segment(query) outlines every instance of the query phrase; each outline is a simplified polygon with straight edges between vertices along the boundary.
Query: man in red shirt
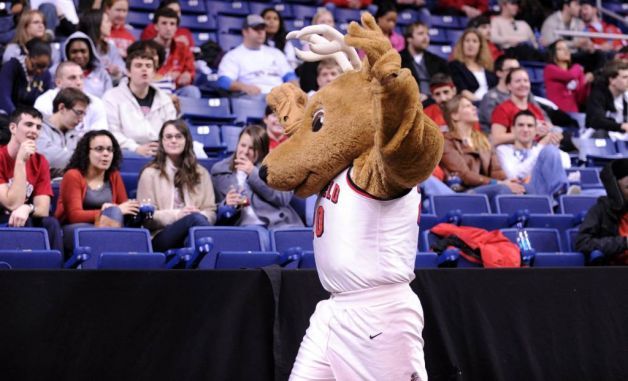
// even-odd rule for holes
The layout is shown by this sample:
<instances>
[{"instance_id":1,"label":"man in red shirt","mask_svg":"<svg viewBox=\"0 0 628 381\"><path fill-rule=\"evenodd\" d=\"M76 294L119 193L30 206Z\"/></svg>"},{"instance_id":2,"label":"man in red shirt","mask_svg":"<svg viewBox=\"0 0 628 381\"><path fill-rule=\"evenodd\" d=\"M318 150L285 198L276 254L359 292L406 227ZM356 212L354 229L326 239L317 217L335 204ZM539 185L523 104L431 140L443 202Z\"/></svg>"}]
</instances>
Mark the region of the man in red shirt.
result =
<instances>
[{"instance_id":1,"label":"man in red shirt","mask_svg":"<svg viewBox=\"0 0 628 381\"><path fill-rule=\"evenodd\" d=\"M155 26L158 35L153 40L163 46L166 52L166 59L164 63L157 73L161 76L170 78L175 86L175 94L186 97L201 98L200 90L193 84L195 72L194 57L189 48L182 43L174 39L179 22L179 17L175 11L169 8L165 7L157 10L154 16Z\"/></svg>"},{"instance_id":2,"label":"man in red shirt","mask_svg":"<svg viewBox=\"0 0 628 381\"><path fill-rule=\"evenodd\" d=\"M605 22L600 19L597 7L596 6L596 2L591 0L586 0L582 2L580 15L586 26L586 31L590 32L622 34L622 31L616 26ZM591 38L594 49L606 52L618 51L626 44L626 40L617 39Z\"/></svg>"},{"instance_id":3,"label":"man in red shirt","mask_svg":"<svg viewBox=\"0 0 628 381\"><path fill-rule=\"evenodd\" d=\"M37 226L47 230L51 248L63 252L63 246L60 226L58 221L49 215L51 198L53 194L49 169L49 165L45 157L36 152L36 141L39 136L42 125L42 114L37 110L31 107L17 108L11 115L9 127L11 134L10 142L5 146L0 147L0 224L5 224L10 227Z\"/></svg>"}]
</instances>

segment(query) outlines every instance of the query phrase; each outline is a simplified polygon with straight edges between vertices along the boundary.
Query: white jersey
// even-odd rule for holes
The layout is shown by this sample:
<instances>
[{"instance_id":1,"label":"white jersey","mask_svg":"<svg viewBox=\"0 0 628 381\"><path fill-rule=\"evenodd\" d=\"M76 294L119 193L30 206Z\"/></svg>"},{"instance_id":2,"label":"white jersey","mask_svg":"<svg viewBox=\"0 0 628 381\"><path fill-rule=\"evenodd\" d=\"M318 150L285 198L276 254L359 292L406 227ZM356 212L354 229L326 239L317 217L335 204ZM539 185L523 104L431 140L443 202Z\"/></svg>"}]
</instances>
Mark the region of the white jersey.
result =
<instances>
[{"instance_id":1,"label":"white jersey","mask_svg":"<svg viewBox=\"0 0 628 381\"><path fill-rule=\"evenodd\" d=\"M314 225L314 250L317 270L323 287L328 291L334 293L359 290L390 284L409 282L414 279L414 266L417 248L419 230L418 223L421 196L416 187L400 198L389 200L379 200L367 194L354 185L350 178L350 167L337 176L322 192L317 202Z\"/></svg>"}]
</instances>

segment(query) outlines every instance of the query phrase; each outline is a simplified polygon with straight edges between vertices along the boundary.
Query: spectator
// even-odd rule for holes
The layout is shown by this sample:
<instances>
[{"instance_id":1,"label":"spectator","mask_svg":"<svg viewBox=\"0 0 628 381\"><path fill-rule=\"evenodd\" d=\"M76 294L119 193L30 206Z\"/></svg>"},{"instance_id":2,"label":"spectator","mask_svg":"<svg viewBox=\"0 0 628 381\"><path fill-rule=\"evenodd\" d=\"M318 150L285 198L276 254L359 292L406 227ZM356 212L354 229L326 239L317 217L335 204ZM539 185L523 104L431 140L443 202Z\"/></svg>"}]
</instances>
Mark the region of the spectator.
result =
<instances>
[{"instance_id":1,"label":"spectator","mask_svg":"<svg viewBox=\"0 0 628 381\"><path fill-rule=\"evenodd\" d=\"M495 73L498 79L497 85L489 90L485 96L483 97L479 107L479 118L482 129L486 134L490 133L491 127L491 121L492 113L496 106L507 100L511 96L506 84L506 77L510 70L515 69L520 67L518 60L512 56L506 55L502 55L495 61L494 65Z\"/></svg>"},{"instance_id":2,"label":"spectator","mask_svg":"<svg viewBox=\"0 0 628 381\"><path fill-rule=\"evenodd\" d=\"M507 50L521 60L541 60L541 54L537 51L538 47L535 36L531 28L525 21L519 20L514 20L519 10L519 0L499 0L501 10L499 15L491 17L491 35L492 41L505 51Z\"/></svg>"},{"instance_id":3,"label":"spectator","mask_svg":"<svg viewBox=\"0 0 628 381\"><path fill-rule=\"evenodd\" d=\"M488 0L438 0L436 13L443 14L461 16L465 16L469 18L474 18L484 13L488 12Z\"/></svg>"},{"instance_id":4,"label":"spectator","mask_svg":"<svg viewBox=\"0 0 628 381\"><path fill-rule=\"evenodd\" d=\"M488 91L488 89L494 87L497 83L497 78L493 72L493 62L485 40L476 29L466 29L456 43L453 50L452 56L453 60L449 62L450 71L458 92L473 102L479 102Z\"/></svg>"},{"instance_id":5,"label":"spectator","mask_svg":"<svg viewBox=\"0 0 628 381\"><path fill-rule=\"evenodd\" d=\"M586 110L586 125L597 131L590 130L584 137L592 136L599 138L609 137L608 132L628 132L628 63L620 62L609 62L602 71L600 79L595 81L592 87L590 95L588 98Z\"/></svg>"},{"instance_id":6,"label":"spectator","mask_svg":"<svg viewBox=\"0 0 628 381\"><path fill-rule=\"evenodd\" d=\"M79 30L86 34L92 41L96 48L96 52L103 66L111 77L114 83L118 83L124 73L124 62L114 43L109 40L112 24L107 13L96 10L92 10L81 15L81 20L79 24Z\"/></svg>"},{"instance_id":7,"label":"spectator","mask_svg":"<svg viewBox=\"0 0 628 381\"><path fill-rule=\"evenodd\" d=\"M269 93L272 88L284 82L290 81L298 85L296 75L288 63L284 54L277 49L263 45L266 39L265 22L261 16L252 14L245 18L242 31L243 37L243 43L230 51L224 56L219 66L218 74L219 76L218 83L224 89L236 92L243 92L249 96L256 96Z\"/></svg>"},{"instance_id":8,"label":"spectator","mask_svg":"<svg viewBox=\"0 0 628 381\"><path fill-rule=\"evenodd\" d=\"M589 85L593 80L593 74L590 73L584 74L584 69L578 64L571 64L571 53L565 40L560 39L552 43L548 48L549 59L550 63L544 67L544 78L547 98L556 104L560 110L567 112L579 112L580 107L584 105L590 89Z\"/></svg>"},{"instance_id":9,"label":"spectator","mask_svg":"<svg viewBox=\"0 0 628 381\"><path fill-rule=\"evenodd\" d=\"M119 86L108 91L103 98L107 112L107 117L110 129L123 150L134 152L142 156L155 156L159 146L158 142L160 126L168 120L176 119L176 112L171 98L165 93L151 85L153 80L155 63L153 54L144 50L135 50L127 55L127 69L129 77L122 80Z\"/></svg>"},{"instance_id":10,"label":"spectator","mask_svg":"<svg viewBox=\"0 0 628 381\"><path fill-rule=\"evenodd\" d=\"M177 27L176 31L174 35L174 40L185 45L190 49L194 47L195 45L192 33L189 29L181 27ZM180 21L181 15L181 8L179 0L162 0L159 4L158 9L165 8L173 9L176 13ZM157 29L155 24L151 23L144 29L140 37L141 40L151 40L158 36Z\"/></svg>"},{"instance_id":11,"label":"spectator","mask_svg":"<svg viewBox=\"0 0 628 381\"><path fill-rule=\"evenodd\" d=\"M367 7L372 4L372 0L324 0L325 5L326 4L332 4L338 7L343 8L361 9Z\"/></svg>"},{"instance_id":12,"label":"spectator","mask_svg":"<svg viewBox=\"0 0 628 381\"><path fill-rule=\"evenodd\" d=\"M596 6L597 2L593 0L583 0L580 13L581 19L583 20L586 27L586 31L593 32L622 34L622 31L615 25L607 23L600 19L597 7ZM616 39L592 38L591 40L595 49L605 52L616 52L628 43L624 40Z\"/></svg>"},{"instance_id":13,"label":"spectator","mask_svg":"<svg viewBox=\"0 0 628 381\"><path fill-rule=\"evenodd\" d=\"M266 39L265 44L271 47L277 48L285 54L289 64L292 68L296 68L299 63L294 46L291 41L286 40L287 31L286 30L283 19L278 11L271 7L272 8L267 8L262 11L261 15L266 24Z\"/></svg>"},{"instance_id":14,"label":"spectator","mask_svg":"<svg viewBox=\"0 0 628 381\"><path fill-rule=\"evenodd\" d=\"M159 147L156 157L141 171L138 187L138 198L142 200L151 200L155 207L155 212L152 219L147 224L153 235L152 245L155 251L164 252L169 249L183 247L191 227L213 225L216 219L216 207L212 182L207 170L198 164L193 149L192 137L184 121L180 120L172 120L164 123L159 133Z\"/></svg>"},{"instance_id":15,"label":"spectator","mask_svg":"<svg viewBox=\"0 0 628 381\"><path fill-rule=\"evenodd\" d=\"M492 42L491 37L491 29L490 18L485 15L481 15L469 20L466 28L475 28L479 34L483 37L489 50L491 56L493 60L495 60L504 53Z\"/></svg>"},{"instance_id":16,"label":"spectator","mask_svg":"<svg viewBox=\"0 0 628 381\"><path fill-rule=\"evenodd\" d=\"M569 48L573 50L580 47L585 44L587 39L581 38L563 37L556 32L565 30L569 31L582 32L585 28L585 24L579 17L581 8L580 4L580 0L560 0L561 8L546 18L541 29L541 36L540 41L542 45L546 47L552 44L559 39L563 39Z\"/></svg>"},{"instance_id":17,"label":"spectator","mask_svg":"<svg viewBox=\"0 0 628 381\"><path fill-rule=\"evenodd\" d=\"M98 56L92 40L83 32L76 32L69 36L62 51L63 58L76 63L82 68L85 77L84 82L84 91L97 97L102 97L105 92L113 87L112 80L105 67Z\"/></svg>"},{"instance_id":18,"label":"spectator","mask_svg":"<svg viewBox=\"0 0 628 381\"><path fill-rule=\"evenodd\" d=\"M308 93L314 92L318 90L317 79L317 68L319 64L319 60L314 62L304 62L295 70L299 78L299 83L302 90ZM312 21L312 25L317 25L319 24L328 25L334 28L335 24L333 14L326 8L318 8L316 13L313 17ZM309 50L309 44L305 44L302 48L304 50Z\"/></svg>"},{"instance_id":19,"label":"spectator","mask_svg":"<svg viewBox=\"0 0 628 381\"><path fill-rule=\"evenodd\" d=\"M12 58L18 58L19 56L26 55L25 44L33 38L46 39L44 17L40 11L34 10L25 11L21 17L16 28L14 41L6 46L2 58L2 63L6 63Z\"/></svg>"},{"instance_id":20,"label":"spectator","mask_svg":"<svg viewBox=\"0 0 628 381\"><path fill-rule=\"evenodd\" d=\"M127 29L126 20L127 18L129 5L128 0L104 0L105 12L111 21L112 25L109 39L113 42L122 58L125 58L127 54L127 47L136 40L133 34Z\"/></svg>"},{"instance_id":21,"label":"spectator","mask_svg":"<svg viewBox=\"0 0 628 381\"><path fill-rule=\"evenodd\" d=\"M313 90L308 92L308 96L311 96L324 87L340 75L342 74L342 70L338 63L334 59L328 58L317 61L316 72L316 80L317 90Z\"/></svg>"},{"instance_id":22,"label":"spectator","mask_svg":"<svg viewBox=\"0 0 628 381\"><path fill-rule=\"evenodd\" d=\"M5 224L10 227L36 226L46 228L51 248L63 252L61 229L57 220L49 216L51 198L53 194L52 189L48 163L45 157L36 152L36 142L39 136L42 125L42 115L35 109L31 107L19 107L11 113L9 126L11 137L7 145L0 147L0 224Z\"/></svg>"},{"instance_id":23,"label":"spectator","mask_svg":"<svg viewBox=\"0 0 628 381\"><path fill-rule=\"evenodd\" d=\"M483 133L474 130L473 126L478 120L476 107L467 99L461 95L457 95L444 105L444 113L449 129L445 134L444 149L440 165L448 178L459 177L461 182L460 191L467 191L473 193L487 194L492 201L497 194L524 193L524 187L516 181L507 180L495 152L488 140Z\"/></svg>"},{"instance_id":24,"label":"spectator","mask_svg":"<svg viewBox=\"0 0 628 381\"><path fill-rule=\"evenodd\" d=\"M241 226L248 225L260 225L270 228L293 226L303 226L301 219L290 205L292 193L274 190L261 180L258 173L260 164L268 152L268 136L262 127L253 125L244 128L240 135L236 151L232 156L217 163L212 167L211 173L218 204L224 207L234 208L235 212L232 218L223 222Z\"/></svg>"},{"instance_id":25,"label":"spectator","mask_svg":"<svg viewBox=\"0 0 628 381\"><path fill-rule=\"evenodd\" d=\"M406 43L406 48L400 52L402 66L410 70L418 85L421 93L422 100L427 99L427 96L431 95L429 83L432 76L437 73L449 74L449 69L446 61L427 50L430 42L427 24L420 22L415 22L407 27L405 34Z\"/></svg>"},{"instance_id":26,"label":"spectator","mask_svg":"<svg viewBox=\"0 0 628 381\"><path fill-rule=\"evenodd\" d=\"M277 116L269 106L266 106L265 113L263 120L269 140L269 151L273 150L283 142L288 139L288 136L284 134L284 128L281 124Z\"/></svg>"},{"instance_id":27,"label":"spectator","mask_svg":"<svg viewBox=\"0 0 628 381\"><path fill-rule=\"evenodd\" d=\"M37 148L40 153L45 156L49 163L52 178L61 177L65 168L69 161L76 147L81 135L75 128L82 120L85 114L90 101L89 97L79 90L71 87L59 91L53 102L53 114L45 118L40 136L37 142Z\"/></svg>"},{"instance_id":28,"label":"spectator","mask_svg":"<svg viewBox=\"0 0 628 381\"><path fill-rule=\"evenodd\" d=\"M66 36L76 31L79 20L74 1L68 0L29 0L28 2L31 9L39 9L44 15L47 32L51 39L55 38L55 34L58 36Z\"/></svg>"},{"instance_id":29,"label":"spectator","mask_svg":"<svg viewBox=\"0 0 628 381\"><path fill-rule=\"evenodd\" d=\"M68 252L74 245L74 230L81 227L104 226L112 225L119 227L131 223L130 217L136 215L139 210L139 203L134 200L129 200L119 169L122 158L120 147L112 134L108 131L90 131L80 139L73 154L70 159L61 183L60 194L55 215L63 225L64 239L64 246ZM104 222L111 220L111 225Z\"/></svg>"},{"instance_id":30,"label":"spectator","mask_svg":"<svg viewBox=\"0 0 628 381\"><path fill-rule=\"evenodd\" d=\"M167 7L162 7L156 12L154 17L155 27L157 31L157 35L153 40L163 46L166 53L166 60L157 73L163 77L170 78L176 86L175 94L182 96L200 99L201 95L200 90L193 84L195 73L194 57L191 52L188 46L174 39L179 22L179 17L175 11Z\"/></svg>"},{"instance_id":31,"label":"spectator","mask_svg":"<svg viewBox=\"0 0 628 381\"><path fill-rule=\"evenodd\" d=\"M3 65L0 71L0 109L0 113L11 114L18 107L28 106L32 107L36 99L52 86L51 73L47 70L51 62L51 50L49 44L38 38L34 38L26 43L27 55L11 59Z\"/></svg>"},{"instance_id":32,"label":"spectator","mask_svg":"<svg viewBox=\"0 0 628 381\"><path fill-rule=\"evenodd\" d=\"M405 48L405 44L404 37L395 31L397 24L397 10L394 3L390 1L385 1L380 3L374 17L383 34L388 37L393 48L399 52Z\"/></svg>"},{"instance_id":33,"label":"spectator","mask_svg":"<svg viewBox=\"0 0 628 381\"><path fill-rule=\"evenodd\" d=\"M535 116L538 124L537 129L539 136L545 136L549 131L551 127L551 123L547 122L543 112L540 107L530 101L530 83L527 71L523 68L513 69L506 75L505 83L510 94L510 98L498 105L493 111L491 118L491 140L493 145L497 146L501 144L514 142L514 137L509 127L513 125L514 117L519 111L529 109Z\"/></svg>"},{"instance_id":34,"label":"spectator","mask_svg":"<svg viewBox=\"0 0 628 381\"><path fill-rule=\"evenodd\" d=\"M40 111L46 117L53 115L53 101L59 91L67 88L71 88L83 91L84 76L81 67L73 61L64 61L56 68L55 79L56 88L50 89L38 97L33 106ZM76 131L81 135L88 130L93 130L108 129L108 125L104 105L101 99L90 94L85 93L89 98L89 105L87 108L86 113L81 123L76 127Z\"/></svg>"},{"instance_id":35,"label":"spectator","mask_svg":"<svg viewBox=\"0 0 628 381\"><path fill-rule=\"evenodd\" d=\"M600 175L608 196L598 198L597 202L588 210L575 241L575 247L577 251L582 252L591 259L591 253L595 250L599 250L604 255L596 260L596 264L607 265L628 265L628 219L626 214L628 195L628 158L624 158L613 161L605 166Z\"/></svg>"},{"instance_id":36,"label":"spectator","mask_svg":"<svg viewBox=\"0 0 628 381\"><path fill-rule=\"evenodd\" d=\"M535 140L537 127L536 118L533 113L528 110L524 110L517 113L514 118L514 122L511 128L514 136L514 143L499 145L496 150L502 168L508 179L519 182L524 185L527 194L546 195L556 197L566 192L568 184L567 175L564 169L570 167L570 159L568 154L558 149L561 138L560 134L551 132L545 135L537 144Z\"/></svg>"},{"instance_id":37,"label":"spectator","mask_svg":"<svg viewBox=\"0 0 628 381\"><path fill-rule=\"evenodd\" d=\"M424 113L433 120L436 124L443 132L447 130L447 123L444 118L442 108L446 102L453 98L457 93L456 88L450 76L442 73L436 73L430 81L430 88L434 102L424 108Z\"/></svg>"}]
</instances>

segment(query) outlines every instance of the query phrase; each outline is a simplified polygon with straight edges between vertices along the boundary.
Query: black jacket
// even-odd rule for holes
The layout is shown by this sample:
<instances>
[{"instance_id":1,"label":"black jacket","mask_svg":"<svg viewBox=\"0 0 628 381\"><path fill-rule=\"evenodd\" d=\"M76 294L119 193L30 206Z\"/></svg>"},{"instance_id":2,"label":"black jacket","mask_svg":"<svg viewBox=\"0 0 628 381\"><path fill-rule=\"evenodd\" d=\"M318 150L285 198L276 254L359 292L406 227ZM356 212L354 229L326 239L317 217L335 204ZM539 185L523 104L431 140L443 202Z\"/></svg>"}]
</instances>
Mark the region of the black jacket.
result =
<instances>
[{"instance_id":1,"label":"black jacket","mask_svg":"<svg viewBox=\"0 0 628 381\"><path fill-rule=\"evenodd\" d=\"M590 94L587 99L586 114L586 126L597 130L616 131L621 131L621 124L616 122L614 119L607 116L607 112L616 113L617 111L614 104L614 100L612 94L608 88L607 84L601 81L597 81L593 86ZM624 98L624 120L628 121L627 118L628 108Z\"/></svg>"},{"instance_id":2,"label":"black jacket","mask_svg":"<svg viewBox=\"0 0 628 381\"><path fill-rule=\"evenodd\" d=\"M473 93L479 88L479 83L471 71L462 62L455 60L457 61L450 61L449 66L452 78L459 94L462 90L467 90ZM496 86L499 80L493 72L485 70L485 74L488 88L492 88Z\"/></svg>"},{"instance_id":3,"label":"black jacket","mask_svg":"<svg viewBox=\"0 0 628 381\"><path fill-rule=\"evenodd\" d=\"M450 71L445 60L428 51L423 51L423 58L428 73L430 77L437 73L450 74ZM400 52L401 60L401 66L410 70L418 85L420 88L420 81L419 76L414 64L414 57L410 54L409 50L406 48Z\"/></svg>"},{"instance_id":4,"label":"black jacket","mask_svg":"<svg viewBox=\"0 0 628 381\"><path fill-rule=\"evenodd\" d=\"M618 185L611 166L607 165L601 172L601 178L607 192L607 196L600 197L595 205L589 209L581 226L577 235L575 245L576 250L584 253L588 255L595 250L603 251L606 261L616 255L628 250L628 246L626 238L619 235L619 229L621 217L627 212L626 203L624 202L623 195Z\"/></svg>"}]
</instances>

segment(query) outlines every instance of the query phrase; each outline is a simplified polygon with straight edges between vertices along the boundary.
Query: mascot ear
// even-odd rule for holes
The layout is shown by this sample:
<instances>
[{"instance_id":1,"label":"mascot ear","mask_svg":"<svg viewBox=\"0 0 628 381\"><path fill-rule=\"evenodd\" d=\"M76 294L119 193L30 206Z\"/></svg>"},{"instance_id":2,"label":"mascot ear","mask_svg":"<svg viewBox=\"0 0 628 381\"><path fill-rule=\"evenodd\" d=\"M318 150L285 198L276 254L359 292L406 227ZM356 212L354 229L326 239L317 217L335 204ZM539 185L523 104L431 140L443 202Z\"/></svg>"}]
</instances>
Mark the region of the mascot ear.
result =
<instances>
[{"instance_id":1,"label":"mascot ear","mask_svg":"<svg viewBox=\"0 0 628 381\"><path fill-rule=\"evenodd\" d=\"M302 90L291 83L286 83L274 88L267 96L267 103L279 119L285 130L285 133L290 136L297 130L302 121L307 100L307 95Z\"/></svg>"}]
</instances>

